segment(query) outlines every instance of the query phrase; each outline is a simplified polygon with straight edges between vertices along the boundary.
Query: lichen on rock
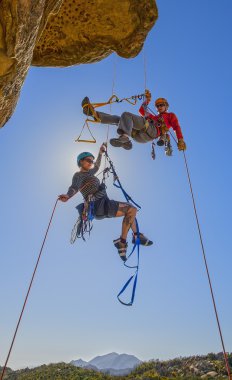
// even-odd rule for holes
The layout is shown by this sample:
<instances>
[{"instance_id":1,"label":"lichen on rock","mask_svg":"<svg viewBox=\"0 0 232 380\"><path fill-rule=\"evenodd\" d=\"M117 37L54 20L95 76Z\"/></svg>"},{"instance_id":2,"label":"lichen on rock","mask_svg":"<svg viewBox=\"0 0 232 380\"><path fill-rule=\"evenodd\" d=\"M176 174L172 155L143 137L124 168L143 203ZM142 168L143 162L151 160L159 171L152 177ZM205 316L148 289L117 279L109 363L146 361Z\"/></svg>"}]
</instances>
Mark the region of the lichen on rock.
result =
<instances>
[{"instance_id":1,"label":"lichen on rock","mask_svg":"<svg viewBox=\"0 0 232 380\"><path fill-rule=\"evenodd\" d=\"M46 27L37 42L34 52L33 65L46 66L64 66L98 61L114 51L121 56L127 58L136 56L142 48L146 35L153 25L157 17L157 11L154 1L140 0L116 0L112 1L106 0L64 0L58 13L49 17Z\"/></svg>"},{"instance_id":2,"label":"lichen on rock","mask_svg":"<svg viewBox=\"0 0 232 380\"><path fill-rule=\"evenodd\" d=\"M0 128L4 125L11 116L14 110L24 81L30 65L41 66L62 67L99 61L114 52L123 57L128 58L136 56L142 48L147 34L154 24L158 15L155 0L35 0L0 0Z\"/></svg>"}]
</instances>

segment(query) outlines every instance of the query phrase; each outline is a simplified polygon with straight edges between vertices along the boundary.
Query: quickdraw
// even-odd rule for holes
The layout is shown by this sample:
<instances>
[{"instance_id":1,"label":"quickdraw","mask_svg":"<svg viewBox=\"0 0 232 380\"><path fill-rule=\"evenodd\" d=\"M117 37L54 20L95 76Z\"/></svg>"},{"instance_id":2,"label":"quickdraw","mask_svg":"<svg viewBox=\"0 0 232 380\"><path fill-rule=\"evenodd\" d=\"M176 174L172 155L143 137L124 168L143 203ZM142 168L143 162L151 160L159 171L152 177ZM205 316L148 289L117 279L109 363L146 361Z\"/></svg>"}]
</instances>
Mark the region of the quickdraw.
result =
<instances>
[{"instance_id":1,"label":"quickdraw","mask_svg":"<svg viewBox=\"0 0 232 380\"><path fill-rule=\"evenodd\" d=\"M136 105L137 101L140 100L144 99L145 95L145 94L134 95L130 97L120 99L117 95L113 94L108 100L109 101L97 103L85 104L84 103L83 108L87 107L91 107L91 109L94 119L89 119L88 115L82 127L81 131L79 135L75 140L75 142L96 143L96 140L92 133L90 128L89 123L100 123L100 120L95 109L101 107L115 103L121 103L125 101L132 105ZM86 127L92 138L93 139L82 139L81 137L85 129Z\"/></svg>"},{"instance_id":2,"label":"quickdraw","mask_svg":"<svg viewBox=\"0 0 232 380\"><path fill-rule=\"evenodd\" d=\"M156 157L155 148L155 144L156 143L152 142L151 155L151 156L154 161Z\"/></svg>"},{"instance_id":3,"label":"quickdraw","mask_svg":"<svg viewBox=\"0 0 232 380\"><path fill-rule=\"evenodd\" d=\"M173 151L170 139L170 135L167 133L166 132L165 139L165 154L168 156L172 156Z\"/></svg>"},{"instance_id":4,"label":"quickdraw","mask_svg":"<svg viewBox=\"0 0 232 380\"><path fill-rule=\"evenodd\" d=\"M166 156L172 156L173 152L173 150L170 139L169 130L166 125L162 116L160 116L158 120L157 126L160 130L162 136L163 135L164 144L164 148ZM156 145L154 141L153 141L151 145L151 156L154 161L156 157L155 148ZM155 114L148 106L147 108L151 113L155 115Z\"/></svg>"}]
</instances>

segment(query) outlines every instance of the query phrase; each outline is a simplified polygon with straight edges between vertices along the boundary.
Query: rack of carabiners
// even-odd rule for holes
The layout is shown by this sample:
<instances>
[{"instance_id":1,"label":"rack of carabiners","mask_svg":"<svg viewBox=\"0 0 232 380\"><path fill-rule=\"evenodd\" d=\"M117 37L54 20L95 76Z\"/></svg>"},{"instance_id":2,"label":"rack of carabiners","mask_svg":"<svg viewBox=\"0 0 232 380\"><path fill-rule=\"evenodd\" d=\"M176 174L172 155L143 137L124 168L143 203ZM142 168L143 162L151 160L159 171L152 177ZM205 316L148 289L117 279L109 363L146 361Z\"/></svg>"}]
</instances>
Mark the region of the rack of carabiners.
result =
<instances>
[{"instance_id":1,"label":"rack of carabiners","mask_svg":"<svg viewBox=\"0 0 232 380\"><path fill-rule=\"evenodd\" d=\"M130 97L120 99L117 95L113 94L106 102L95 103L91 103L91 107L93 111L93 119L89 119L89 115L87 113L87 117L85 120L80 133L78 137L75 140L75 142L96 143L96 140L91 130L89 123L99 123L101 122L99 118L95 109L101 107L115 103L118 103L127 102L132 105L136 105L137 101L140 100L144 99L145 95L145 94L134 95ZM82 136L85 129L87 129L91 137L91 139L83 139Z\"/></svg>"},{"instance_id":2,"label":"rack of carabiners","mask_svg":"<svg viewBox=\"0 0 232 380\"><path fill-rule=\"evenodd\" d=\"M165 145L164 146L164 149L166 156L172 156L173 152L173 148L172 148L170 136L168 132L168 128L167 128L164 120L162 116L159 116L157 124L157 126L161 132L162 136L162 145L158 142L157 145L160 146ZM154 141L150 144L152 145L151 156L154 161L156 157L155 148L156 145ZM152 114L155 116L157 116L156 115L153 110L149 107L147 105L147 110Z\"/></svg>"},{"instance_id":3,"label":"rack of carabiners","mask_svg":"<svg viewBox=\"0 0 232 380\"><path fill-rule=\"evenodd\" d=\"M75 240L81 238L85 241L85 235L88 233L89 237L93 227L94 211L94 205L93 201L90 197L88 200L76 207L78 210L80 214L72 230L71 234L70 243L74 245Z\"/></svg>"}]
</instances>

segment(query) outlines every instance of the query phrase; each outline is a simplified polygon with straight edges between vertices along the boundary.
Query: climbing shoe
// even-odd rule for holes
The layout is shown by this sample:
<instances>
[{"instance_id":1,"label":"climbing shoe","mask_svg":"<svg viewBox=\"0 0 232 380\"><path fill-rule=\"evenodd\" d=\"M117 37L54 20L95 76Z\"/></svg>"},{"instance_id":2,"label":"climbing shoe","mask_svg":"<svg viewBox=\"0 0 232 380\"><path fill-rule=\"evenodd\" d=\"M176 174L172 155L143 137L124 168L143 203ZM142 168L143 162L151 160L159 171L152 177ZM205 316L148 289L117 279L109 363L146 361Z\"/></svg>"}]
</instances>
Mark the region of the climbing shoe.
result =
<instances>
[{"instance_id":1,"label":"climbing shoe","mask_svg":"<svg viewBox=\"0 0 232 380\"><path fill-rule=\"evenodd\" d=\"M127 150L131 150L132 148L132 143L128 137L124 135L122 135L117 138L110 139L110 144L115 147L121 147Z\"/></svg>"},{"instance_id":2,"label":"climbing shoe","mask_svg":"<svg viewBox=\"0 0 232 380\"><path fill-rule=\"evenodd\" d=\"M127 259L126 255L127 249L128 244L121 241L121 238L117 238L119 239L113 240L113 242L115 247L117 248L118 252L119 255L121 259L125 262Z\"/></svg>"},{"instance_id":3,"label":"climbing shoe","mask_svg":"<svg viewBox=\"0 0 232 380\"><path fill-rule=\"evenodd\" d=\"M146 237L143 233L139 233L140 244L144 246L150 246L154 243ZM135 244L137 236L137 234L133 234L132 243Z\"/></svg>"},{"instance_id":4,"label":"climbing shoe","mask_svg":"<svg viewBox=\"0 0 232 380\"><path fill-rule=\"evenodd\" d=\"M95 121L97 121L99 120L98 115L93 106L90 102L89 98L86 96L82 101L81 105L83 109L83 112L85 115L93 117Z\"/></svg>"}]
</instances>

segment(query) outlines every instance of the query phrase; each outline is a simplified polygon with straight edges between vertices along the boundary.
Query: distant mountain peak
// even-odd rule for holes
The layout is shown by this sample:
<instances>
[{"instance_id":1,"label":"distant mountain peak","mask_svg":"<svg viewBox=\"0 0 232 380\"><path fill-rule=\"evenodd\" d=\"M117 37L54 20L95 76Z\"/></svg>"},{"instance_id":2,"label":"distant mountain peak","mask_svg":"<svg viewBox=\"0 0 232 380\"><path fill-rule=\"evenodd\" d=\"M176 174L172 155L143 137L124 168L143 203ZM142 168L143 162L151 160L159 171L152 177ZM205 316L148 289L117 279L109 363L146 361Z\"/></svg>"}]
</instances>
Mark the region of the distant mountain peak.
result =
<instances>
[{"instance_id":1,"label":"distant mountain peak","mask_svg":"<svg viewBox=\"0 0 232 380\"><path fill-rule=\"evenodd\" d=\"M121 354L114 352L103 355L99 355L87 362L81 359L77 360L74 360L70 363L78 367L90 368L90 366L96 367L100 371L115 374L115 372L122 374L124 370L128 373L138 366L141 362L138 358L133 355L124 354L126 353Z\"/></svg>"}]
</instances>

